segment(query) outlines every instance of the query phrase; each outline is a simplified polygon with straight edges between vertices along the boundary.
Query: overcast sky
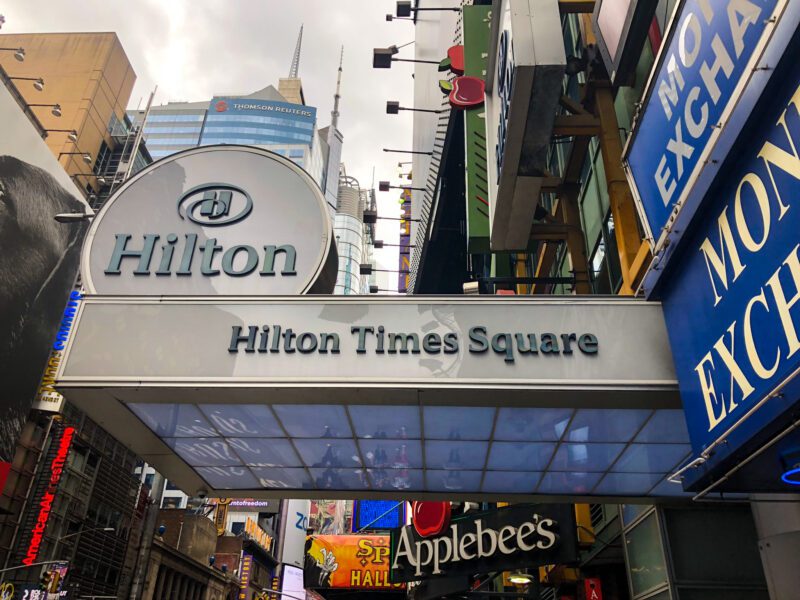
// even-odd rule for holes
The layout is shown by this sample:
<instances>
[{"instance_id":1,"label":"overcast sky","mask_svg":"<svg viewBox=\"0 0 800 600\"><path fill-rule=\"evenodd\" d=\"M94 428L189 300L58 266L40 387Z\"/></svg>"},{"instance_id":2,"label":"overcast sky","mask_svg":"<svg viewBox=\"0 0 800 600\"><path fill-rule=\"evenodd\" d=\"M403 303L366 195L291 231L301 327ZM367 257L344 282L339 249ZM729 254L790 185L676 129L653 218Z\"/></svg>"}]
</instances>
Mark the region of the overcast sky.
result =
<instances>
[{"instance_id":1,"label":"overcast sky","mask_svg":"<svg viewBox=\"0 0 800 600\"><path fill-rule=\"evenodd\" d=\"M384 153L382 147L408 149L411 143L411 112L385 115L385 100L399 100L403 106L412 106L413 79L410 63L395 63L391 70L372 69L372 49L414 40L413 24L408 21L387 22L384 15L394 12L395 0L161 0L79 0L7 0L0 4L0 12L6 17L3 33L81 31L116 31L138 77L131 99L131 107L143 106L151 90L157 85L156 103L207 100L214 95L247 94L287 77L299 29L304 24L300 73L307 103L317 108L319 128L330 124L340 47L344 45L344 66L339 128L344 136L344 160L348 173L358 178L363 187L370 187L375 168L375 188L381 179L398 183L398 163L408 156ZM399 216L398 189L388 193L377 192L381 216ZM396 244L400 225L396 220L379 223L378 238ZM397 268L397 248L376 250L376 257L386 268ZM386 277L396 289L396 275Z\"/></svg>"}]
</instances>

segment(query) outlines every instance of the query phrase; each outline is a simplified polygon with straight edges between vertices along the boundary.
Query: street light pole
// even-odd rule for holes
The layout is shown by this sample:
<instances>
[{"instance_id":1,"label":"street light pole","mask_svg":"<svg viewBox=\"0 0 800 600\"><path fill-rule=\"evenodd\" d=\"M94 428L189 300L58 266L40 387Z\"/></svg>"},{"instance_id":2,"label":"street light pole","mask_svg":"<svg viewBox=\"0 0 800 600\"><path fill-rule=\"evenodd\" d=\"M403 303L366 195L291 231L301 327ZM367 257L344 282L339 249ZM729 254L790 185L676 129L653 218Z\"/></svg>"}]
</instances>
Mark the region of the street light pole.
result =
<instances>
[{"instance_id":1,"label":"street light pole","mask_svg":"<svg viewBox=\"0 0 800 600\"><path fill-rule=\"evenodd\" d=\"M58 547L61 541L81 534L93 531L99 531L114 532L116 528L110 527L94 527L96 528L85 529L81 529L76 532L63 536L57 538L52 551L51 556L56 558Z\"/></svg>"},{"instance_id":2,"label":"street light pole","mask_svg":"<svg viewBox=\"0 0 800 600\"><path fill-rule=\"evenodd\" d=\"M0 569L0 573L24 569L31 567L63 562L64 561L58 560L48 560L46 561L35 562L30 564L22 565Z\"/></svg>"}]
</instances>

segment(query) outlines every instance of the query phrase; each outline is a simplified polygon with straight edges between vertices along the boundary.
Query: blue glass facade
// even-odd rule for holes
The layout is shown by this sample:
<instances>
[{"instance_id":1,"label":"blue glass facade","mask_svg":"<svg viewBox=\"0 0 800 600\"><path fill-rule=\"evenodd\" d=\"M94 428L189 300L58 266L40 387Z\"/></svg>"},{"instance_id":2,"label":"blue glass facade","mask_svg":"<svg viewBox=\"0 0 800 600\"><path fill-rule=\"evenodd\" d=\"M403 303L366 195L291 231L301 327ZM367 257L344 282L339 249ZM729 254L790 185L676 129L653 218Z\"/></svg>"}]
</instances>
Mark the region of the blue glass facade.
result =
<instances>
[{"instance_id":1,"label":"blue glass facade","mask_svg":"<svg viewBox=\"0 0 800 600\"><path fill-rule=\"evenodd\" d=\"M208 103L173 103L153 108L147 119L144 131L147 146L155 160L182 150L203 145L224 144L237 144L262 146L289 158L299 166L308 171L317 182L321 184L323 168L322 152L315 140L316 134L316 108L274 100L245 98L215 97Z\"/></svg>"},{"instance_id":2,"label":"blue glass facade","mask_svg":"<svg viewBox=\"0 0 800 600\"><path fill-rule=\"evenodd\" d=\"M227 143L260 145L313 144L314 127L316 118L316 108L282 102L244 99L214 98L211 102L206 120L201 134L200 145Z\"/></svg>"}]
</instances>

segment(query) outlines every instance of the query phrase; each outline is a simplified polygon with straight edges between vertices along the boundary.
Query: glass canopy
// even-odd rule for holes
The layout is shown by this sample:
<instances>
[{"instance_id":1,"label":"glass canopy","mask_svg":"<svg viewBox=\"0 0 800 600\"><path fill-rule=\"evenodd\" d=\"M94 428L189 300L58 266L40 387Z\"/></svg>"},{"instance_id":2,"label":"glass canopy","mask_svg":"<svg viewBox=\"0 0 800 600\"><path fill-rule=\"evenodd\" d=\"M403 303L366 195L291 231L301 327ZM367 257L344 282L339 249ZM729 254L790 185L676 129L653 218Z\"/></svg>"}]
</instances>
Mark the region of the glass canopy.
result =
<instances>
[{"instance_id":1,"label":"glass canopy","mask_svg":"<svg viewBox=\"0 0 800 600\"><path fill-rule=\"evenodd\" d=\"M187 404L131 403L126 405L214 490L292 489L321 491L410 493L417 492L496 494L611 496L684 496L681 486L667 482L666 477L681 466L691 454L682 410L344 405L274 404Z\"/></svg>"}]
</instances>

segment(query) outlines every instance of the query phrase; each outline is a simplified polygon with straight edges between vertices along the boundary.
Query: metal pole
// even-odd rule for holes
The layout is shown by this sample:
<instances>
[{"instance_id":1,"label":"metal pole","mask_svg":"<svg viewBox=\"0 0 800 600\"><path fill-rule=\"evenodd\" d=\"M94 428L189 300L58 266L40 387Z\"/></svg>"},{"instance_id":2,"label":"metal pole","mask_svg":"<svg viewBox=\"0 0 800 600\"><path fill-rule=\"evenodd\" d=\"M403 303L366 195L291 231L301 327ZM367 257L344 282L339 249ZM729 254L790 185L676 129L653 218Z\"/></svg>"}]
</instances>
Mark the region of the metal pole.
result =
<instances>
[{"instance_id":1,"label":"metal pole","mask_svg":"<svg viewBox=\"0 0 800 600\"><path fill-rule=\"evenodd\" d=\"M124 181L127 181L131 174L135 160L136 154L138 151L143 136L143 132L146 124L155 94L157 90L157 85L150 94L141 125L135 137L131 154L129 158L129 163L125 173Z\"/></svg>"},{"instance_id":2,"label":"metal pole","mask_svg":"<svg viewBox=\"0 0 800 600\"><path fill-rule=\"evenodd\" d=\"M0 573L4 573L6 572L29 568L30 567L39 566L47 564L59 563L64 561L58 560L46 560L48 561L43 561L32 563L28 565L22 565L0 569Z\"/></svg>"},{"instance_id":3,"label":"metal pole","mask_svg":"<svg viewBox=\"0 0 800 600\"><path fill-rule=\"evenodd\" d=\"M133 581L131 587L130 600L138 600L143 596L144 582L147 573L149 558L154 536L155 525L159 510L164 486L164 478L158 471L154 471L153 486L151 490L151 495L152 503L148 507L146 512Z\"/></svg>"}]
</instances>

